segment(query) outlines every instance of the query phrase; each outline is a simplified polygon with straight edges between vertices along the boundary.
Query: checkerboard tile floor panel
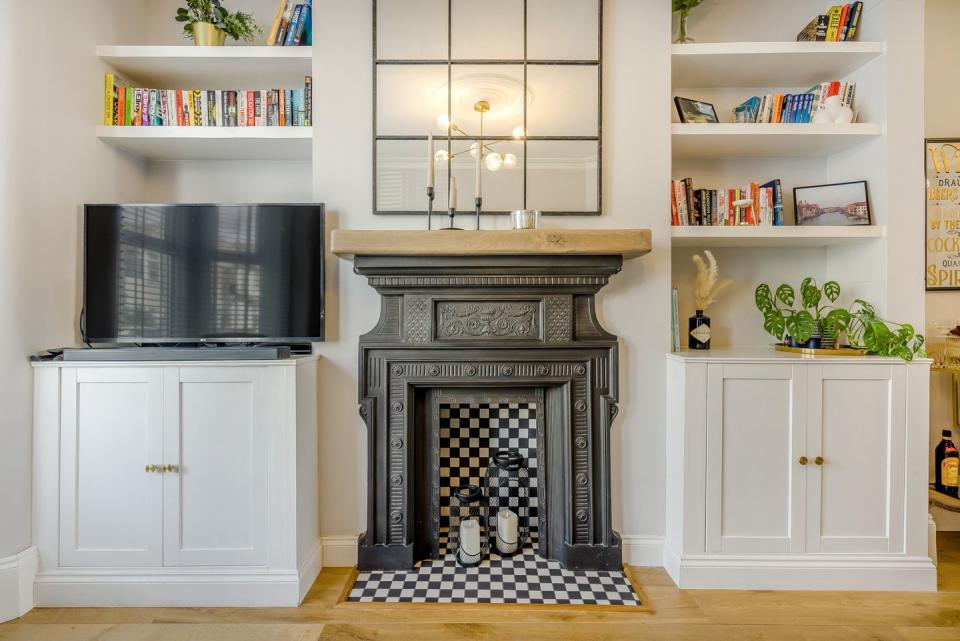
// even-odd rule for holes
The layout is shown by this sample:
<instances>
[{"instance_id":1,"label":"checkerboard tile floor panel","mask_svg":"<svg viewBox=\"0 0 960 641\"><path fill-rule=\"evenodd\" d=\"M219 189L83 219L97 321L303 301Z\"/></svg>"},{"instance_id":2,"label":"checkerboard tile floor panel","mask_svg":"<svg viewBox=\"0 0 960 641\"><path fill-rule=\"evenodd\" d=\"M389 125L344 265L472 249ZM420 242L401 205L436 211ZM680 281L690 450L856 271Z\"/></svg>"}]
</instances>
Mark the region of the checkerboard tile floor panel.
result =
<instances>
[{"instance_id":1,"label":"checkerboard tile floor panel","mask_svg":"<svg viewBox=\"0 0 960 641\"><path fill-rule=\"evenodd\" d=\"M361 572L347 598L348 602L373 603L482 603L641 606L641 600L623 571L572 571L563 569L559 562L541 559L530 548L512 557L500 557L494 553L477 567L465 568L458 566L452 554L441 560L422 561L413 571L383 571Z\"/></svg>"},{"instance_id":2,"label":"checkerboard tile floor panel","mask_svg":"<svg viewBox=\"0 0 960 641\"><path fill-rule=\"evenodd\" d=\"M537 476L537 404L528 402L488 403L471 402L467 403L444 403L439 406L439 458L440 554L445 554L446 533L449 529L451 497L454 488L468 484L485 487L486 470L491 456L500 449L517 449L524 458L529 474L530 496L527 524L531 539L535 537L538 525Z\"/></svg>"}]
</instances>

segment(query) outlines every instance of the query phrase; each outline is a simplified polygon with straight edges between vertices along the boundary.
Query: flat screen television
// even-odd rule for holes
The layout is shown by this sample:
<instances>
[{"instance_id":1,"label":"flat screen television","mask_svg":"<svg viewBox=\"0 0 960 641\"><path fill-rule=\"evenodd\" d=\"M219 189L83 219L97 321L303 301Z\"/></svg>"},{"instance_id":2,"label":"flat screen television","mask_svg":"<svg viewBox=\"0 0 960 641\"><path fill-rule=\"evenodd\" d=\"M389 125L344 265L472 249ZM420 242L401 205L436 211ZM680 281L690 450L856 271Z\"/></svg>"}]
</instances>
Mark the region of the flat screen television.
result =
<instances>
[{"instance_id":1,"label":"flat screen television","mask_svg":"<svg viewBox=\"0 0 960 641\"><path fill-rule=\"evenodd\" d=\"M324 340L324 209L322 204L93 204L84 206L84 265L82 333L87 343L134 344L219 344L304 343Z\"/></svg>"}]
</instances>

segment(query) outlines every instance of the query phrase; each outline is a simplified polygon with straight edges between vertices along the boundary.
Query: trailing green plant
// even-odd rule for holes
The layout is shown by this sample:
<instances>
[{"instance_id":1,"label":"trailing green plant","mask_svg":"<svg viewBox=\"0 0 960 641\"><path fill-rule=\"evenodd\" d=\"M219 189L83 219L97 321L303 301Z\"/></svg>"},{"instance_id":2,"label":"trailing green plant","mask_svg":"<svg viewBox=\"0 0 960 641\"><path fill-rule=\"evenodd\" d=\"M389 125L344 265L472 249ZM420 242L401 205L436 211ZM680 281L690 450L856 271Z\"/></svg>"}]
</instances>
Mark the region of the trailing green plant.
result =
<instances>
[{"instance_id":1,"label":"trailing green plant","mask_svg":"<svg viewBox=\"0 0 960 641\"><path fill-rule=\"evenodd\" d=\"M799 300L793 287L783 283L774 291L766 284L759 284L755 291L755 302L764 319L764 329L779 342L789 337L799 344L807 343L818 329L822 335L836 340L844 333L848 343L853 348L862 349L871 354L898 357L906 361L925 354L923 347L925 340L910 324L901 324L882 319L871 304L858 298L849 308L832 306L840 298L841 290L837 281L827 281L821 289L814 279L807 277L801 283Z\"/></svg>"},{"instance_id":2,"label":"trailing green plant","mask_svg":"<svg viewBox=\"0 0 960 641\"><path fill-rule=\"evenodd\" d=\"M231 13L223 7L220 0L186 0L186 7L178 7L175 21L184 23L184 36L191 39L194 34L193 27L194 23L210 23L223 31L235 40L252 41L256 35L263 33L261 28L257 25L252 14L240 11Z\"/></svg>"}]
</instances>

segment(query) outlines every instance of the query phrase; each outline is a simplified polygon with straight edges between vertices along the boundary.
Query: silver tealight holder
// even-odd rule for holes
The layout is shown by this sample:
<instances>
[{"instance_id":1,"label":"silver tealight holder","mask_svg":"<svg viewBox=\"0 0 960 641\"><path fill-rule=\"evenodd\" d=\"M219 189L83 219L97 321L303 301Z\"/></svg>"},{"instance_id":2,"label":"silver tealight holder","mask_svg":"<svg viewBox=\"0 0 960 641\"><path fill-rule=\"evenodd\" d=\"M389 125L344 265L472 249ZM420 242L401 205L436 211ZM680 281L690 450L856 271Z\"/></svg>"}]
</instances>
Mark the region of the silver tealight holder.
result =
<instances>
[{"instance_id":1,"label":"silver tealight holder","mask_svg":"<svg viewBox=\"0 0 960 641\"><path fill-rule=\"evenodd\" d=\"M525 229L538 229L540 220L540 210L515 210L510 213L511 218L512 228L516 230Z\"/></svg>"}]
</instances>

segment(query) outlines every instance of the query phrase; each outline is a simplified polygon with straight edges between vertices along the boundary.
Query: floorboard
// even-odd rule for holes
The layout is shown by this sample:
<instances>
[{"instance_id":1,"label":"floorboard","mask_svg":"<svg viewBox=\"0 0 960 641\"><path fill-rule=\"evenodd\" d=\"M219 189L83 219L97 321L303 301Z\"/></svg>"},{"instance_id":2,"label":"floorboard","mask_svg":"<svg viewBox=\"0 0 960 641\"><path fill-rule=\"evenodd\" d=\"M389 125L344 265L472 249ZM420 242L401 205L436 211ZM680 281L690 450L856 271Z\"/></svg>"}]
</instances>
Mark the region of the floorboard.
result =
<instances>
[{"instance_id":1,"label":"floorboard","mask_svg":"<svg viewBox=\"0 0 960 641\"><path fill-rule=\"evenodd\" d=\"M960 533L939 534L939 593L724 591L686 591L677 589L662 568L634 568L633 574L654 612L593 612L584 608L548 611L501 606L489 611L476 607L441 606L428 609L385 608L381 611L336 606L352 573L343 567L323 570L300 608L40 608L0 627L0 641L382 641L487 640L646 641L960 641Z\"/></svg>"}]
</instances>

